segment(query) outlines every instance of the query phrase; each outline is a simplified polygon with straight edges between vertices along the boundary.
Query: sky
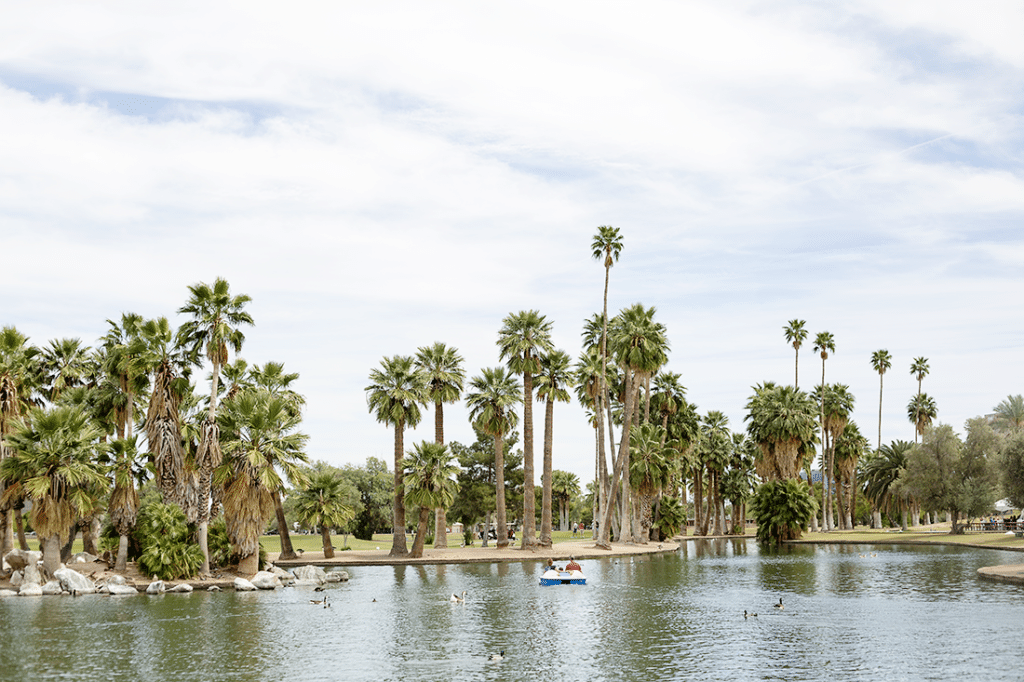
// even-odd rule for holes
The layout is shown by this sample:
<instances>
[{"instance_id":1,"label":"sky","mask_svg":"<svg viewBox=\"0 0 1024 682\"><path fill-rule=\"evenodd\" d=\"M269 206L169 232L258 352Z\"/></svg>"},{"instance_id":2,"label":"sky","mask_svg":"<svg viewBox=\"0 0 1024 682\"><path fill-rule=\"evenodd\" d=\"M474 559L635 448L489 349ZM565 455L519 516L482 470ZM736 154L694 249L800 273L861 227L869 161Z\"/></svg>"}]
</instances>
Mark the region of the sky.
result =
<instances>
[{"instance_id":1,"label":"sky","mask_svg":"<svg viewBox=\"0 0 1024 682\"><path fill-rule=\"evenodd\" d=\"M908 368L916 356L930 361L922 389L937 401L939 421L957 428L1024 388L1021 362L1024 216L1024 3L1005 1L695 2L343 3L3 3L0 25L0 226L6 293L0 300L0 324L15 326L39 345L67 336L93 344L124 311L181 322L189 285L222 277L252 299L243 355L250 363L283 362L308 400L304 423L310 457L338 465L393 458L393 432L368 413L364 388L382 359L440 341L460 349L469 377L498 364L497 333L505 315L537 309L552 322L555 345L578 357L583 320L601 309L605 269L589 252L598 225L619 227L625 246L610 275L609 311L638 302L655 307L671 341L670 363L701 413L720 409L740 431L754 384L793 381L794 353L782 334L788 319L804 319L811 335L831 331L837 347L825 364L826 381L847 384L856 397L854 419L873 444L878 433L879 377L869 364L872 351L889 349L894 364L884 378L882 441L914 438L905 408L918 387ZM580 405L555 408L554 466L593 479L595 440ZM475 440L463 405L446 406L446 439ZM820 383L822 363L807 344L801 349L799 385ZM430 409L405 443L434 437ZM535 452L542 452L542 406L537 405Z\"/></svg>"}]
</instances>

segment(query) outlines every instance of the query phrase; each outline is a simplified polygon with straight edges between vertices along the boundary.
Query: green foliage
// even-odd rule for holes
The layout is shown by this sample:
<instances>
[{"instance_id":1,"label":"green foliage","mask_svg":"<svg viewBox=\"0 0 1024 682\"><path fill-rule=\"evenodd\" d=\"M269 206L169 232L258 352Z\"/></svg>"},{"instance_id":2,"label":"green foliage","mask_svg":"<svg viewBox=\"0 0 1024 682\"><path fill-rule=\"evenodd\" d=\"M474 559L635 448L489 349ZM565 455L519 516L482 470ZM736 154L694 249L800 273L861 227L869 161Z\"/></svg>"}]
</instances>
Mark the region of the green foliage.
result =
<instances>
[{"instance_id":1,"label":"green foliage","mask_svg":"<svg viewBox=\"0 0 1024 682\"><path fill-rule=\"evenodd\" d=\"M1003 493L1013 506L1020 508L1024 507L1024 431L1018 430L1009 437L1004 445L997 464Z\"/></svg>"},{"instance_id":2,"label":"green foliage","mask_svg":"<svg viewBox=\"0 0 1024 682\"><path fill-rule=\"evenodd\" d=\"M759 486L750 502L750 512L757 520L757 540L764 544L775 544L800 538L803 528L807 525L817 509L817 504L807 484L797 478L766 482Z\"/></svg>"},{"instance_id":3,"label":"green foliage","mask_svg":"<svg viewBox=\"0 0 1024 682\"><path fill-rule=\"evenodd\" d=\"M660 516L658 521L654 525L661 533L665 538L673 538L686 523L686 509L681 503L679 499L674 497L667 496L661 498L660 505Z\"/></svg>"},{"instance_id":4,"label":"green foliage","mask_svg":"<svg viewBox=\"0 0 1024 682\"><path fill-rule=\"evenodd\" d=\"M223 567L232 563L233 557L233 552L228 534L224 517L222 515L211 521L208 527L208 549L210 556L210 562L211 566Z\"/></svg>"},{"instance_id":5,"label":"green foliage","mask_svg":"<svg viewBox=\"0 0 1024 682\"><path fill-rule=\"evenodd\" d=\"M199 546L191 542L189 528L184 514L178 506L159 503L148 505L140 510L136 529L136 533L141 545L141 553L138 558L138 565L141 571L147 575L163 580L169 580L190 577L197 574L203 562L203 556Z\"/></svg>"}]
</instances>

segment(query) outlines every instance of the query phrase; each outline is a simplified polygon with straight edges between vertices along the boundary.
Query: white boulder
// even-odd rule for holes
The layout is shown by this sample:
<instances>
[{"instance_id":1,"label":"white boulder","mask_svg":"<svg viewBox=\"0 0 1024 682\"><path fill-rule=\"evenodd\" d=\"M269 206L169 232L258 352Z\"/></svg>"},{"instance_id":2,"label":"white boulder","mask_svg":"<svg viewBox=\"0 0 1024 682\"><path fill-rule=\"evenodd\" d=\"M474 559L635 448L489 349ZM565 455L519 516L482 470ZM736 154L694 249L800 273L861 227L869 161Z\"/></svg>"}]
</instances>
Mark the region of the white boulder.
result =
<instances>
[{"instance_id":1,"label":"white boulder","mask_svg":"<svg viewBox=\"0 0 1024 682\"><path fill-rule=\"evenodd\" d=\"M234 579L234 589L237 591L253 591L257 590L256 586L250 581L240 577Z\"/></svg>"},{"instance_id":2,"label":"white boulder","mask_svg":"<svg viewBox=\"0 0 1024 682\"><path fill-rule=\"evenodd\" d=\"M135 587L124 584L112 584L108 583L105 587L106 592L112 596L131 595L137 595L138 591Z\"/></svg>"},{"instance_id":3,"label":"white boulder","mask_svg":"<svg viewBox=\"0 0 1024 682\"><path fill-rule=\"evenodd\" d=\"M86 594L92 594L96 592L96 586L90 579L72 569L64 568L56 571L54 576L60 583L63 589L69 593L81 595Z\"/></svg>"},{"instance_id":4,"label":"white boulder","mask_svg":"<svg viewBox=\"0 0 1024 682\"><path fill-rule=\"evenodd\" d=\"M148 594L160 594L166 591L166 587L163 581L158 580L153 582L147 587L146 592Z\"/></svg>"},{"instance_id":5,"label":"white boulder","mask_svg":"<svg viewBox=\"0 0 1024 682\"><path fill-rule=\"evenodd\" d=\"M42 586L37 583L23 583L19 589L19 596L40 596L43 594L42 590Z\"/></svg>"},{"instance_id":6,"label":"white boulder","mask_svg":"<svg viewBox=\"0 0 1024 682\"><path fill-rule=\"evenodd\" d=\"M42 595L59 595L65 592L60 582L56 580L46 582L41 588Z\"/></svg>"},{"instance_id":7,"label":"white boulder","mask_svg":"<svg viewBox=\"0 0 1024 682\"><path fill-rule=\"evenodd\" d=\"M190 593L193 591L193 587L187 583L181 583L166 590L171 593Z\"/></svg>"},{"instance_id":8,"label":"white boulder","mask_svg":"<svg viewBox=\"0 0 1024 682\"><path fill-rule=\"evenodd\" d=\"M345 571L330 571L325 574L325 578L326 582L330 583L339 582L347 582L349 579L349 574Z\"/></svg>"},{"instance_id":9,"label":"white boulder","mask_svg":"<svg viewBox=\"0 0 1024 682\"><path fill-rule=\"evenodd\" d=\"M324 570L317 566L308 565L295 568L294 573L297 585L310 585L308 584L320 585L326 583L326 574Z\"/></svg>"},{"instance_id":10,"label":"white boulder","mask_svg":"<svg viewBox=\"0 0 1024 682\"><path fill-rule=\"evenodd\" d=\"M251 579L251 583L257 588L263 590L275 589L283 586L278 576L273 573L266 571L260 571Z\"/></svg>"},{"instance_id":11,"label":"white boulder","mask_svg":"<svg viewBox=\"0 0 1024 682\"><path fill-rule=\"evenodd\" d=\"M8 590L0 590L0 598L10 597L19 595L17 591L12 590Z\"/></svg>"}]
</instances>

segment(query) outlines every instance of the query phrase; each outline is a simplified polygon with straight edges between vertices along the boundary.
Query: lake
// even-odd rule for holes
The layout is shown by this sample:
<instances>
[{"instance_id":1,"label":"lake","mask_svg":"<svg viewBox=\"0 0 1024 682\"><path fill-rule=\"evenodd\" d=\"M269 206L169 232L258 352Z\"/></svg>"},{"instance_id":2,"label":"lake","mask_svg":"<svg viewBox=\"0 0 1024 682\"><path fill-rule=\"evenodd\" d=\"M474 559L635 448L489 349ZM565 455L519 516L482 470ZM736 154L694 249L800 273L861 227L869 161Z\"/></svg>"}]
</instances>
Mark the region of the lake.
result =
<instances>
[{"instance_id":1,"label":"lake","mask_svg":"<svg viewBox=\"0 0 1024 682\"><path fill-rule=\"evenodd\" d=\"M166 594L161 596L8 598L0 600L0 680L151 681L407 680L638 680L1022 680L1024 587L978 580L977 567L1018 561L1019 554L955 547L880 545L799 545L766 552L749 539L692 541L674 554L583 561L589 585L541 587L542 560L527 563L348 568L351 580L315 594L311 588L286 588L271 592ZM453 605L448 596L466 589L467 602ZM308 603L326 594L332 607L327 609ZM492 664L486 656L504 649L507 659ZM772 608L781 596L785 609ZM745 620L743 610L759 614Z\"/></svg>"}]
</instances>

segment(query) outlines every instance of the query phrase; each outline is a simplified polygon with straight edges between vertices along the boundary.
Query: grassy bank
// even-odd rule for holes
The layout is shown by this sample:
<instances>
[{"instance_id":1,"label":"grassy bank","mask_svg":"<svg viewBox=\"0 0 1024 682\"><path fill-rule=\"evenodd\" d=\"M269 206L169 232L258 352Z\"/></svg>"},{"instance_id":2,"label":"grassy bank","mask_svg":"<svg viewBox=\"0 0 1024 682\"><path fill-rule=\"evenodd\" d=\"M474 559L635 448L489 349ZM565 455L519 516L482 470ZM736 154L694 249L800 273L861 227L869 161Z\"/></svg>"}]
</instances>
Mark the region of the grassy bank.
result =
<instances>
[{"instance_id":1,"label":"grassy bank","mask_svg":"<svg viewBox=\"0 0 1024 682\"><path fill-rule=\"evenodd\" d=\"M912 544L953 544L1024 552L1024 538L997 532L978 532L955 535L950 535L948 524L944 528L941 524L923 529L911 529L905 532L900 532L889 529L860 529L853 531L835 531L827 533L805 533L798 542L811 543L889 543Z\"/></svg>"}]
</instances>

